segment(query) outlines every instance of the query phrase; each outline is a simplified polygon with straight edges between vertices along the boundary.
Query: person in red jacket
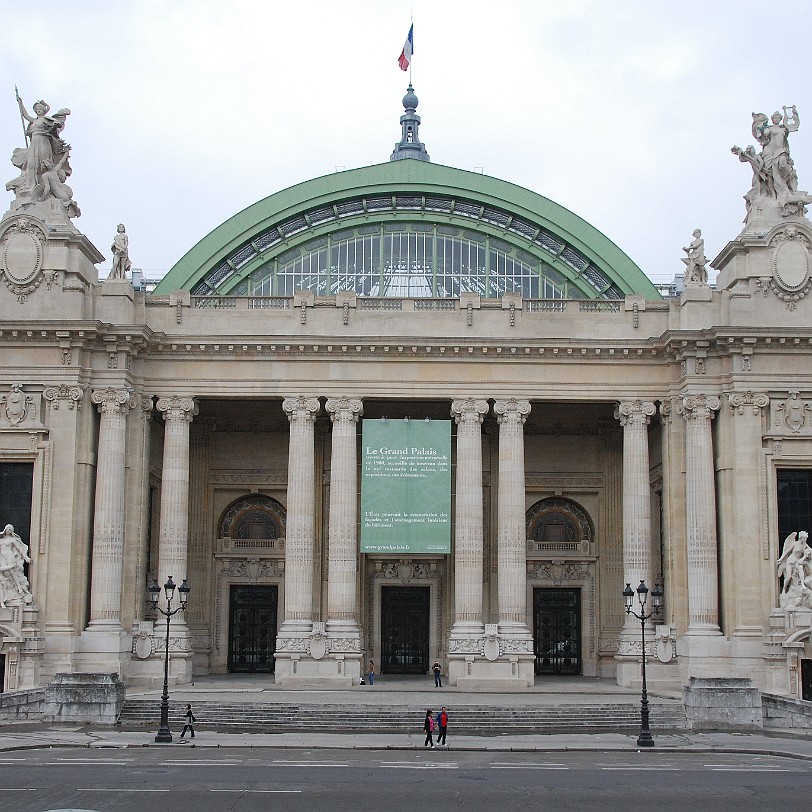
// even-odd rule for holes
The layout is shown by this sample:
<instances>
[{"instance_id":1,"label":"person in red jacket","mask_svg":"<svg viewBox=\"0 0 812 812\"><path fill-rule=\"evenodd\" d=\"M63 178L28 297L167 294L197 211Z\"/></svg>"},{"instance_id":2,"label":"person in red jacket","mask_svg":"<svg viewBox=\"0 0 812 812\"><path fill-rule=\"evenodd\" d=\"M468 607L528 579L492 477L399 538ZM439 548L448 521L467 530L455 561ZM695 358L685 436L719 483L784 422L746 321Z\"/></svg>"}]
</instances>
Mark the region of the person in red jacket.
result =
<instances>
[{"instance_id":1,"label":"person in red jacket","mask_svg":"<svg viewBox=\"0 0 812 812\"><path fill-rule=\"evenodd\" d=\"M438 714L437 719L438 732L437 739L437 744L446 745L446 736L448 720L448 715L445 706L443 706Z\"/></svg>"}]
</instances>

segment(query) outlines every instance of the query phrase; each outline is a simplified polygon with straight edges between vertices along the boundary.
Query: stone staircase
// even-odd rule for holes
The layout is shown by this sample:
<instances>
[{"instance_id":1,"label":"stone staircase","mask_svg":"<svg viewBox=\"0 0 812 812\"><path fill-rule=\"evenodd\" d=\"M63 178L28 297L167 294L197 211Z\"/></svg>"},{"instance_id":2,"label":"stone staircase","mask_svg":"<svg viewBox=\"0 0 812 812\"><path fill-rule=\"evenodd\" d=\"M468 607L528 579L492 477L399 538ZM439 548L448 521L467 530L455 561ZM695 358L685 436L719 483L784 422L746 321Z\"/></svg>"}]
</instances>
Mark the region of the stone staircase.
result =
<instances>
[{"instance_id":1,"label":"stone staircase","mask_svg":"<svg viewBox=\"0 0 812 812\"><path fill-rule=\"evenodd\" d=\"M283 733L288 732L361 733L413 732L421 729L427 705L411 704L331 704L277 702L255 703L195 701L193 707L199 728L228 732ZM453 705L453 699L449 703L450 725L455 733L493 735L501 732L531 734L623 732L634 732L640 729L640 703L572 704L503 706L497 705ZM127 699L119 718L119 724L126 728L155 727L160 715L160 701L152 699ZM688 729L683 705L677 701L651 704L649 725L653 731L671 731ZM186 703L170 701L170 724L174 727L182 726ZM440 706L430 705L436 713Z\"/></svg>"}]
</instances>

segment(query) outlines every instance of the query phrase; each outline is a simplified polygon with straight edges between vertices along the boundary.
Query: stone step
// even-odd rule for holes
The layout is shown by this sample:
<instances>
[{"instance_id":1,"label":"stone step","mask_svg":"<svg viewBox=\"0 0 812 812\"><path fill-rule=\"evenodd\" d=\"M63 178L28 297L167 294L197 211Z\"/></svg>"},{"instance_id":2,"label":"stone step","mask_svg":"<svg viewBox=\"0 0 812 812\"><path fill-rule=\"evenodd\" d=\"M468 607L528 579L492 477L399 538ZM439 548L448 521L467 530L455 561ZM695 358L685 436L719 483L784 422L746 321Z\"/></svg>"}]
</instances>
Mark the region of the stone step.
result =
<instances>
[{"instance_id":1,"label":"stone step","mask_svg":"<svg viewBox=\"0 0 812 812\"><path fill-rule=\"evenodd\" d=\"M294 730L333 732L378 732L414 730L421 727L426 708L421 705L390 705L386 706L258 703L225 703L206 701L194 703L194 711L199 725L222 730L256 730L268 732L287 732ZM455 731L473 733L501 730L506 731L537 732L632 730L640 725L640 708L638 704L581 704L546 706L515 706L505 707L481 705L452 707L451 720ZM127 726L153 726L160 715L160 700L127 700L119 718L120 724ZM684 709L678 702L651 705L650 724L654 730L681 730L687 727ZM171 703L169 720L177 726L183 723L184 703Z\"/></svg>"}]
</instances>

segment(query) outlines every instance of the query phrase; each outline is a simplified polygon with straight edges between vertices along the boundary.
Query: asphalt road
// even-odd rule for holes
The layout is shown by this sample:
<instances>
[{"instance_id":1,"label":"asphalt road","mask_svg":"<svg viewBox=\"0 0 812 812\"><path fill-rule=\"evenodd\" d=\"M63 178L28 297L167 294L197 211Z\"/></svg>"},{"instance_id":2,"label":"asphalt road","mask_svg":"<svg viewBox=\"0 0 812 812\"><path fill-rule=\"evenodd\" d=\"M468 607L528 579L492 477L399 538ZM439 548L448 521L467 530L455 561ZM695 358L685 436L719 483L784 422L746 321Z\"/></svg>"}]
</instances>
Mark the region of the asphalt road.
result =
<instances>
[{"instance_id":1,"label":"asphalt road","mask_svg":"<svg viewBox=\"0 0 812 812\"><path fill-rule=\"evenodd\" d=\"M375 809L390 812L421 810L504 812L508 810L628 810L635 807L656 812L664 810L724 812L728 810L808 810L812 788L812 770L806 760L743 754L673 753L652 751L612 753L549 753L545 754L441 751L279 750L193 748L179 746L113 750L58 749L4 753L0 759L0 808L5 812L45 812L49 810L91 810L95 812L244 812L302 810L317 812Z\"/></svg>"}]
</instances>

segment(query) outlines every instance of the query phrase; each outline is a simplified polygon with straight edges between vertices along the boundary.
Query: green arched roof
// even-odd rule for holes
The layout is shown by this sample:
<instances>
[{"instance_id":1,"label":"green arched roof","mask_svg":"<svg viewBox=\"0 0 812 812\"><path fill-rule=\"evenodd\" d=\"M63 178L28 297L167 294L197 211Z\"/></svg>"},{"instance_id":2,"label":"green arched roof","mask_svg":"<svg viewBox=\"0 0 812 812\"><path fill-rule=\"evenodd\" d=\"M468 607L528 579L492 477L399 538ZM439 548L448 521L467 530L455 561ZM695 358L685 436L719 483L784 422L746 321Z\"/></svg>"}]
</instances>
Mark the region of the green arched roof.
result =
<instances>
[{"instance_id":1,"label":"green arched roof","mask_svg":"<svg viewBox=\"0 0 812 812\"><path fill-rule=\"evenodd\" d=\"M176 263L155 289L156 295L184 289L200 295L236 293L250 275L277 256L289 256L316 238L362 225L400 221L438 223L478 231L510 248L527 260L541 260L563 277L582 298L620 298L629 294L641 294L650 299L662 298L654 285L621 249L583 219L545 197L511 183L476 173L418 160L399 160L315 178L276 193L239 212L208 234Z\"/></svg>"}]
</instances>

